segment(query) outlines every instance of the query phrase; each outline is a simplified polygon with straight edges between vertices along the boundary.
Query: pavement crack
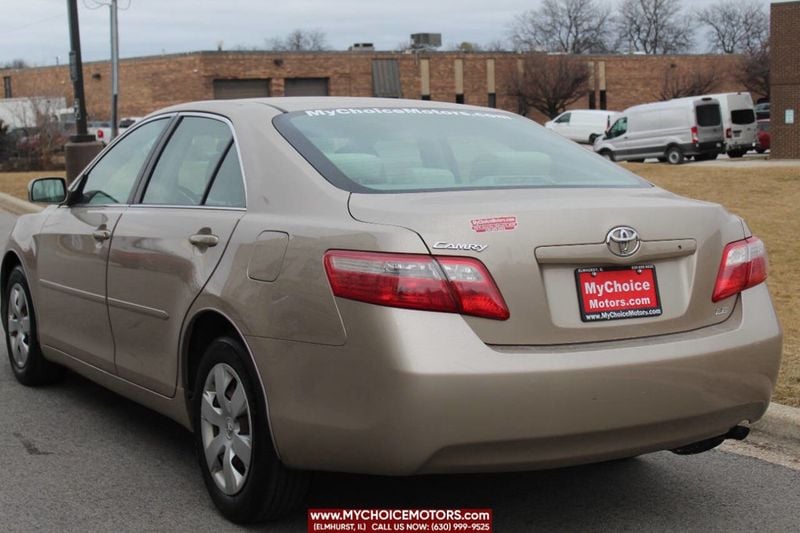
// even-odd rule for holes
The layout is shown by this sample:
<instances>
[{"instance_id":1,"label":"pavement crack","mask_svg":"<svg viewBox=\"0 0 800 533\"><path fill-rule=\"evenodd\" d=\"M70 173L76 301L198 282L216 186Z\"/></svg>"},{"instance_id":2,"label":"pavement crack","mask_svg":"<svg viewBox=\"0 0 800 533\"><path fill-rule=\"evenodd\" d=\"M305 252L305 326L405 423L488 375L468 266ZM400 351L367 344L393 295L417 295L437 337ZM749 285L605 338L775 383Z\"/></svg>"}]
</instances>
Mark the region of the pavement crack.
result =
<instances>
[{"instance_id":1,"label":"pavement crack","mask_svg":"<svg viewBox=\"0 0 800 533\"><path fill-rule=\"evenodd\" d=\"M13 435L15 437L20 441L29 455L35 455L39 456L44 455L51 455L51 452L42 451L36 446L32 440L17 432L14 432Z\"/></svg>"}]
</instances>

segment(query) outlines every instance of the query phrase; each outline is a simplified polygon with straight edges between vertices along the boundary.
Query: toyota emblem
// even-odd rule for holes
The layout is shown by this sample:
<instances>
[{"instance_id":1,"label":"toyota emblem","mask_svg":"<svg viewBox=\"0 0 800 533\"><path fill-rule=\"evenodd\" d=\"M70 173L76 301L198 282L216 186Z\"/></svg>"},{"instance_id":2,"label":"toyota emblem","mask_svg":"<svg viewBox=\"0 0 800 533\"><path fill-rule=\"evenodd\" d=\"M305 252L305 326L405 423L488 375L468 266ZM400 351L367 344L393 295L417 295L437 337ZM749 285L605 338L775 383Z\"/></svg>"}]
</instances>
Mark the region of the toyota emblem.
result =
<instances>
[{"instance_id":1,"label":"toyota emblem","mask_svg":"<svg viewBox=\"0 0 800 533\"><path fill-rule=\"evenodd\" d=\"M608 233L606 239L606 244L611 252L615 255L622 257L627 257L632 255L638 251L641 243L638 233L633 228L626 226L618 226L611 229Z\"/></svg>"}]
</instances>

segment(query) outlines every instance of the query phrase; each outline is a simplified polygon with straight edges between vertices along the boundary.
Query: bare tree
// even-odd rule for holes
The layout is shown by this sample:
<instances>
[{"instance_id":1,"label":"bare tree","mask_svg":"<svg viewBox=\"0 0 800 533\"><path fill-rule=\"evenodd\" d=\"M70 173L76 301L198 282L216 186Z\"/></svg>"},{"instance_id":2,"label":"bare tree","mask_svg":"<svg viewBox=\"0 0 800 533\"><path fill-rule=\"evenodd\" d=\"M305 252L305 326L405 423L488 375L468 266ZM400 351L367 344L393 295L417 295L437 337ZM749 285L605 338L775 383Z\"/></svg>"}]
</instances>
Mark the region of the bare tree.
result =
<instances>
[{"instance_id":1,"label":"bare tree","mask_svg":"<svg viewBox=\"0 0 800 533\"><path fill-rule=\"evenodd\" d=\"M21 69L28 68L30 65L23 59L18 58L8 62L4 63L0 68L9 69Z\"/></svg>"},{"instance_id":2,"label":"bare tree","mask_svg":"<svg viewBox=\"0 0 800 533\"><path fill-rule=\"evenodd\" d=\"M690 17L684 16L685 12L680 0L622 0L616 16L617 35L620 40L620 47L630 52L642 52L648 54L666 54L686 52L691 49L693 42L693 28Z\"/></svg>"},{"instance_id":3,"label":"bare tree","mask_svg":"<svg viewBox=\"0 0 800 533\"><path fill-rule=\"evenodd\" d=\"M325 33L317 29L311 30L295 29L282 38L274 38L267 40L266 44L268 50L283 51L320 51L329 49Z\"/></svg>"},{"instance_id":4,"label":"bare tree","mask_svg":"<svg viewBox=\"0 0 800 533\"><path fill-rule=\"evenodd\" d=\"M511 25L509 36L516 50L525 51L544 51L577 54L607 51L609 39L608 26L611 11L598 0L545 0L538 9L527 11L517 16Z\"/></svg>"},{"instance_id":5,"label":"bare tree","mask_svg":"<svg viewBox=\"0 0 800 533\"><path fill-rule=\"evenodd\" d=\"M479 44L475 42L465 41L457 44L452 44L447 47L450 51L470 53L471 52L478 52L483 51L483 47Z\"/></svg>"},{"instance_id":6,"label":"bare tree","mask_svg":"<svg viewBox=\"0 0 800 533\"><path fill-rule=\"evenodd\" d=\"M768 100L770 97L770 55L768 45L764 45L759 49L745 54L742 58L739 69L736 76L738 82L748 89L753 94L760 95Z\"/></svg>"},{"instance_id":7,"label":"bare tree","mask_svg":"<svg viewBox=\"0 0 800 533\"><path fill-rule=\"evenodd\" d=\"M661 90L657 97L662 100L707 94L711 92L717 86L719 79L717 71L713 66L710 68L699 68L695 67L688 71L683 72L678 68L672 65L665 69L663 83Z\"/></svg>"},{"instance_id":8,"label":"bare tree","mask_svg":"<svg viewBox=\"0 0 800 533\"><path fill-rule=\"evenodd\" d=\"M508 89L509 93L517 98L519 114L526 115L532 107L551 118L564 111L566 107L586 94L589 75L589 70L586 61L574 56L564 55L549 55L541 53L526 54L521 72L515 71L510 81Z\"/></svg>"},{"instance_id":9,"label":"bare tree","mask_svg":"<svg viewBox=\"0 0 800 533\"><path fill-rule=\"evenodd\" d=\"M763 6L747 0L720 0L698 12L698 19L707 29L707 37L712 51L730 54L737 53L752 53L764 47L768 40L769 30L769 18Z\"/></svg>"},{"instance_id":10,"label":"bare tree","mask_svg":"<svg viewBox=\"0 0 800 533\"><path fill-rule=\"evenodd\" d=\"M490 41L483 46L483 50L490 52L501 52L510 50L509 44L505 41L501 39L495 39Z\"/></svg>"}]
</instances>

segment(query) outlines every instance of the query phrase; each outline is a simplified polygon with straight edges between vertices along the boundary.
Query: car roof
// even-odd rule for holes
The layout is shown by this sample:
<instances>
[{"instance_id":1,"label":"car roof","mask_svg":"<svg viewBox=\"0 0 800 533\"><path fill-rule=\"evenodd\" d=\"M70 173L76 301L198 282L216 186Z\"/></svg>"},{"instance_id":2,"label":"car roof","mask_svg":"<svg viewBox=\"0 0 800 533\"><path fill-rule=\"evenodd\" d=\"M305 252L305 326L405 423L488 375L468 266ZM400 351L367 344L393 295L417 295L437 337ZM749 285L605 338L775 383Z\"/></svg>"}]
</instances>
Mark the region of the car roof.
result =
<instances>
[{"instance_id":1,"label":"car roof","mask_svg":"<svg viewBox=\"0 0 800 533\"><path fill-rule=\"evenodd\" d=\"M193 111L205 111L223 113L241 111L243 107L258 107L269 106L281 112L289 112L319 109L334 109L346 107L358 107L405 108L403 107L450 109L472 109L486 111L485 107L474 106L436 101L429 101L406 99L365 97L278 97L256 98L224 100L211 100L183 103L159 110L156 114L168 112ZM512 114L499 109L493 109L500 114Z\"/></svg>"}]
</instances>

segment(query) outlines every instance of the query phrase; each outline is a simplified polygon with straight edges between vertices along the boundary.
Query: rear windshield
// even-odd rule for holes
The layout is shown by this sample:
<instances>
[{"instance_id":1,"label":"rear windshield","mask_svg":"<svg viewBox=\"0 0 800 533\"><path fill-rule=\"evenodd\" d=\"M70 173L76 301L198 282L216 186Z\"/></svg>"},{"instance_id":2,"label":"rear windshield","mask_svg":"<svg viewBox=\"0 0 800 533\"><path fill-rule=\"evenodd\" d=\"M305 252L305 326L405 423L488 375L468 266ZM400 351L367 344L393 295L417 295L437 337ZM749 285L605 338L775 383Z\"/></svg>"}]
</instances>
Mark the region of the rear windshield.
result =
<instances>
[{"instance_id":1,"label":"rear windshield","mask_svg":"<svg viewBox=\"0 0 800 533\"><path fill-rule=\"evenodd\" d=\"M275 127L325 178L336 186L352 192L410 192L435 190L555 187L650 187L648 183L619 167L600 158L587 149L546 130L530 120L504 113L465 108L461 110L424 108L340 108L287 113L274 118Z\"/></svg>"},{"instance_id":2,"label":"rear windshield","mask_svg":"<svg viewBox=\"0 0 800 533\"><path fill-rule=\"evenodd\" d=\"M715 103L713 104L708 104L698 105L696 108L696 113L698 126L704 127L721 125L721 115L719 105Z\"/></svg>"},{"instance_id":3,"label":"rear windshield","mask_svg":"<svg viewBox=\"0 0 800 533\"><path fill-rule=\"evenodd\" d=\"M755 114L753 109L740 109L731 111L731 116L733 124L744 125L751 124L756 121Z\"/></svg>"}]
</instances>

